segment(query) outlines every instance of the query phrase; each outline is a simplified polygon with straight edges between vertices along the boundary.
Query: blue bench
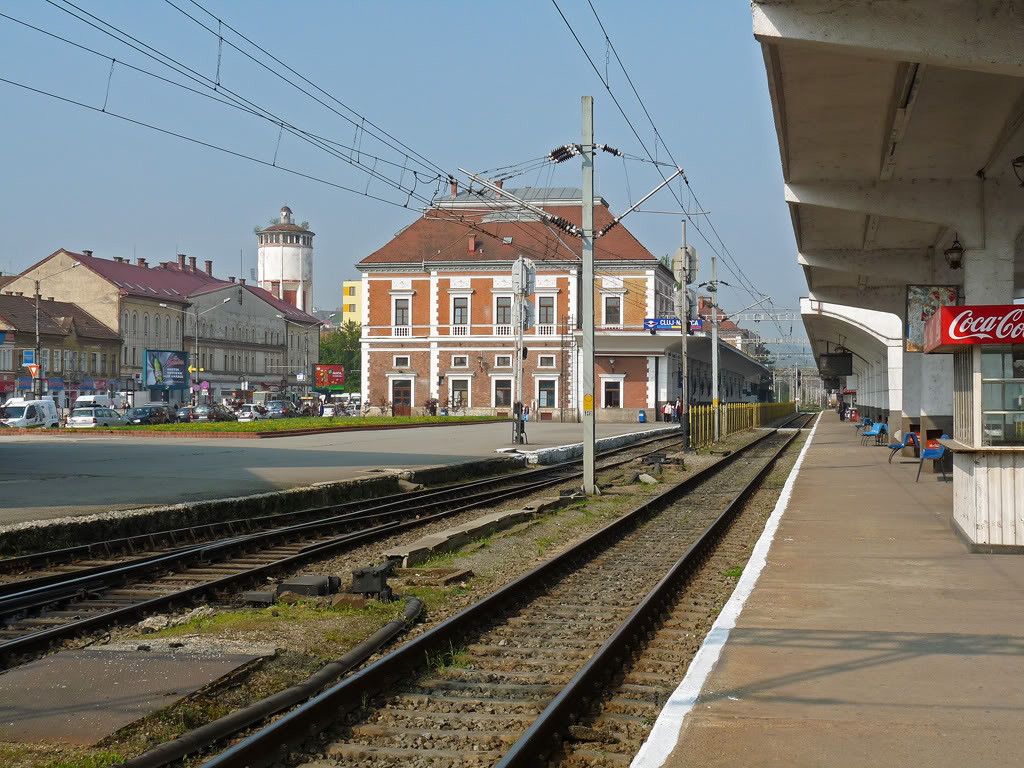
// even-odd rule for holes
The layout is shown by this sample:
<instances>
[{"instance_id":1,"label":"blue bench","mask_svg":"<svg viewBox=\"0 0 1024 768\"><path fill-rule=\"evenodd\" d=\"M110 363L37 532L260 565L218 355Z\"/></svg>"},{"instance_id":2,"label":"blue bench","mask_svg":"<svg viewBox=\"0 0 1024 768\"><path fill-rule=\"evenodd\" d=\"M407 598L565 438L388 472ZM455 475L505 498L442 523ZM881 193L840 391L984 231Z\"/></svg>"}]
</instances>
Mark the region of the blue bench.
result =
<instances>
[{"instance_id":1,"label":"blue bench","mask_svg":"<svg viewBox=\"0 0 1024 768\"><path fill-rule=\"evenodd\" d=\"M862 428L870 427L873 423L871 419L865 416L860 423L855 424L855 431L858 431Z\"/></svg>"},{"instance_id":2,"label":"blue bench","mask_svg":"<svg viewBox=\"0 0 1024 768\"><path fill-rule=\"evenodd\" d=\"M891 443L887 446L891 451L888 461L891 463L894 456L901 450L911 445L918 445L917 435L913 432L909 431L904 434L902 441Z\"/></svg>"},{"instance_id":3,"label":"blue bench","mask_svg":"<svg viewBox=\"0 0 1024 768\"><path fill-rule=\"evenodd\" d=\"M917 476L915 482L919 481L920 476L924 461L929 460L937 461L945 482L946 477L942 461L945 451L945 447L940 444L938 448L926 448L920 452L920 461ZM948 435L943 434L940 439L948 439Z\"/></svg>"},{"instance_id":4,"label":"blue bench","mask_svg":"<svg viewBox=\"0 0 1024 768\"><path fill-rule=\"evenodd\" d=\"M886 435L888 432L886 424L879 422L872 425L861 434L861 440L862 444L866 444L868 438L874 437L876 445L880 443L882 435Z\"/></svg>"}]
</instances>

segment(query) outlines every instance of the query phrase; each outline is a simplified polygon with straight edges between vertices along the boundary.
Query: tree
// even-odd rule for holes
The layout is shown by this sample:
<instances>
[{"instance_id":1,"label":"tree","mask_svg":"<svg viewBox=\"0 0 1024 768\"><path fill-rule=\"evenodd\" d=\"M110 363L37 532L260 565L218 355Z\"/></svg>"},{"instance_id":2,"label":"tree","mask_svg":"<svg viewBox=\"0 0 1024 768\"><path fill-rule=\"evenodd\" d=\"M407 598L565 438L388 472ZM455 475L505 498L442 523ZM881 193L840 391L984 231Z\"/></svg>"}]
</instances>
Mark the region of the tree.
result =
<instances>
[{"instance_id":1,"label":"tree","mask_svg":"<svg viewBox=\"0 0 1024 768\"><path fill-rule=\"evenodd\" d=\"M348 320L338 329L326 334L321 338L319 362L324 363L340 364L345 367L347 391L359 391L359 375L361 363L361 326L354 321Z\"/></svg>"}]
</instances>

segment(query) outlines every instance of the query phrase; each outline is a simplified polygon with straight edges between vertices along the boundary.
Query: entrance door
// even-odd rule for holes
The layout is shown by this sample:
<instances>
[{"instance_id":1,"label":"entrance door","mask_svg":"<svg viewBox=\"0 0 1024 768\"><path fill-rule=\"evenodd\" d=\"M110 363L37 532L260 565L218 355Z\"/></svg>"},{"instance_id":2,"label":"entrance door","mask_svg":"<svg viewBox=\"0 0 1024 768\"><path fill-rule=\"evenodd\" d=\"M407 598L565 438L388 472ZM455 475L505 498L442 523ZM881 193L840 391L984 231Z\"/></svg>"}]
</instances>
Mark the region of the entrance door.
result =
<instances>
[{"instance_id":1,"label":"entrance door","mask_svg":"<svg viewBox=\"0 0 1024 768\"><path fill-rule=\"evenodd\" d=\"M393 412L395 416L411 416L412 384L411 380L394 380L392 386Z\"/></svg>"}]
</instances>

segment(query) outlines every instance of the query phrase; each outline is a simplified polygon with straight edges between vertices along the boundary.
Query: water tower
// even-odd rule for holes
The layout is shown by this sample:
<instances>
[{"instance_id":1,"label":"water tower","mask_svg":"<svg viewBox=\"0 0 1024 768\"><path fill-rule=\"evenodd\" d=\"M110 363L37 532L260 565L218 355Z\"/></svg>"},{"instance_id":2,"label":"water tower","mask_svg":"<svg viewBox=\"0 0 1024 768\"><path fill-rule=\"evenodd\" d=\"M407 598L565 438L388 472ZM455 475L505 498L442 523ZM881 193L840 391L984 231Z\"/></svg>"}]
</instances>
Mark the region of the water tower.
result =
<instances>
[{"instance_id":1,"label":"water tower","mask_svg":"<svg viewBox=\"0 0 1024 768\"><path fill-rule=\"evenodd\" d=\"M281 210L278 222L258 232L258 285L302 311L310 312L312 308L313 252L312 241L315 233L294 223L291 209L285 205Z\"/></svg>"}]
</instances>

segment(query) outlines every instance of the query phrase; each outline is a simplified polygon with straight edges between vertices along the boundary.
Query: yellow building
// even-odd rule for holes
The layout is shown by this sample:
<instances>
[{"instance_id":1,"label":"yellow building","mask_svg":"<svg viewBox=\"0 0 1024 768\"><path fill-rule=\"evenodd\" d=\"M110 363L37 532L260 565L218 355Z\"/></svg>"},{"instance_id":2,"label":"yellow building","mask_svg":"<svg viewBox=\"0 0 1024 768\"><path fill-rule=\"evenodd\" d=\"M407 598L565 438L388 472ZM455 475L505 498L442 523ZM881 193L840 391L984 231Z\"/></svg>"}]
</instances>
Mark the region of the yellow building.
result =
<instances>
[{"instance_id":1,"label":"yellow building","mask_svg":"<svg viewBox=\"0 0 1024 768\"><path fill-rule=\"evenodd\" d=\"M352 321L358 324L362 324L363 303L362 286L362 281L343 281L342 300L342 306L343 314L342 319L342 324Z\"/></svg>"}]
</instances>

